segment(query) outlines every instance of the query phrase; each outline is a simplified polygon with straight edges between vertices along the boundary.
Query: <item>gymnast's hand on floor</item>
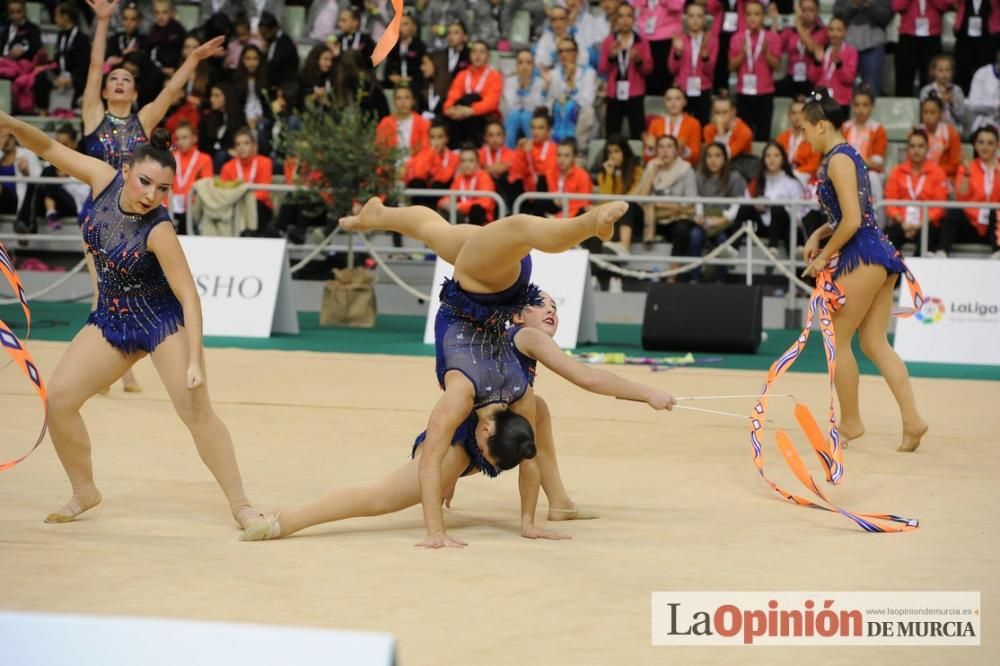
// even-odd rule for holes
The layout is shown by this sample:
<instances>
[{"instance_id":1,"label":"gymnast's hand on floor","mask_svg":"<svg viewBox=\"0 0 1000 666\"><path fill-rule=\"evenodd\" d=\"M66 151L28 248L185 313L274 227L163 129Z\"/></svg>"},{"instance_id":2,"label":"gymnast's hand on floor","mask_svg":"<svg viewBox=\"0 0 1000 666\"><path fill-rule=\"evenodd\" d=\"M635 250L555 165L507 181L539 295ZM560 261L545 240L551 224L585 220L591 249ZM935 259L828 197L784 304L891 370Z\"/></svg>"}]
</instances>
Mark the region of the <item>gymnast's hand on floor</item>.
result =
<instances>
[{"instance_id":1,"label":"gymnast's hand on floor","mask_svg":"<svg viewBox=\"0 0 1000 666\"><path fill-rule=\"evenodd\" d=\"M448 547L457 548L463 548L469 544L461 540L450 536L443 532L437 532L427 536L424 540L414 545L416 546L435 549Z\"/></svg>"},{"instance_id":2,"label":"gymnast's hand on floor","mask_svg":"<svg viewBox=\"0 0 1000 666\"><path fill-rule=\"evenodd\" d=\"M186 385L189 390L192 390L201 387L204 383L204 374L199 363L192 363L187 370L186 379Z\"/></svg>"},{"instance_id":3,"label":"gymnast's hand on floor","mask_svg":"<svg viewBox=\"0 0 1000 666\"><path fill-rule=\"evenodd\" d=\"M522 537L530 539L568 540L572 539L572 536L566 533L557 532L548 530L533 525L529 527L522 527Z\"/></svg>"},{"instance_id":4,"label":"gymnast's hand on floor","mask_svg":"<svg viewBox=\"0 0 1000 666\"><path fill-rule=\"evenodd\" d=\"M652 388L650 394L646 401L654 410L666 410L670 411L676 403L675 399L671 394Z\"/></svg>"}]
</instances>

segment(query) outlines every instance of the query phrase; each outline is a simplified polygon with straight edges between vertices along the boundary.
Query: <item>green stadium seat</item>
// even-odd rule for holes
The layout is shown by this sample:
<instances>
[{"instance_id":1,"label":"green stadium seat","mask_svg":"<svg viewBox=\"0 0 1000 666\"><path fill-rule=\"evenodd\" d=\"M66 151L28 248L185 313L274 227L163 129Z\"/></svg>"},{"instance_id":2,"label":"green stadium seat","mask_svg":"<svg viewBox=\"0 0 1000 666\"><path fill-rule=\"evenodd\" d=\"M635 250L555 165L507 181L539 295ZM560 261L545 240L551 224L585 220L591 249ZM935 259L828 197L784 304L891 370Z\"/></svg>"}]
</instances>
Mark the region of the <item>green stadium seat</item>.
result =
<instances>
[{"instance_id":1,"label":"green stadium seat","mask_svg":"<svg viewBox=\"0 0 1000 666\"><path fill-rule=\"evenodd\" d=\"M791 104L791 98L787 97L775 97L773 111L771 129L771 137L775 139L788 127L787 115L788 109Z\"/></svg>"},{"instance_id":2,"label":"green stadium seat","mask_svg":"<svg viewBox=\"0 0 1000 666\"><path fill-rule=\"evenodd\" d=\"M753 141L751 148L751 152L753 156L758 157L762 155L764 148L767 144L767 142L759 141Z\"/></svg>"},{"instance_id":3,"label":"green stadium seat","mask_svg":"<svg viewBox=\"0 0 1000 666\"><path fill-rule=\"evenodd\" d=\"M663 115L665 112L664 100L663 96L655 95L648 95L644 97L644 116L656 116Z\"/></svg>"},{"instance_id":4,"label":"green stadium seat","mask_svg":"<svg viewBox=\"0 0 1000 666\"><path fill-rule=\"evenodd\" d=\"M953 53L955 44L954 29L957 16L956 12L952 11L948 11L942 15L942 48L945 53Z\"/></svg>"},{"instance_id":5,"label":"green stadium seat","mask_svg":"<svg viewBox=\"0 0 1000 666\"><path fill-rule=\"evenodd\" d=\"M893 141L905 141L909 132L919 121L919 99L912 97L908 98L882 97L877 100L872 117L885 127L888 140Z\"/></svg>"},{"instance_id":6,"label":"green stadium seat","mask_svg":"<svg viewBox=\"0 0 1000 666\"><path fill-rule=\"evenodd\" d=\"M306 17L306 9L302 6L288 5L286 9L285 25L283 27L284 31L296 42L303 37Z\"/></svg>"},{"instance_id":7,"label":"green stadium seat","mask_svg":"<svg viewBox=\"0 0 1000 666\"><path fill-rule=\"evenodd\" d=\"M200 6L188 4L176 4L175 7L177 21L188 31L192 31L200 25L201 15L201 11Z\"/></svg>"},{"instance_id":8,"label":"green stadium seat","mask_svg":"<svg viewBox=\"0 0 1000 666\"><path fill-rule=\"evenodd\" d=\"M300 64L304 64L310 52L316 44L311 43L301 42L297 42L296 45L299 56Z\"/></svg>"},{"instance_id":9,"label":"green stadium seat","mask_svg":"<svg viewBox=\"0 0 1000 666\"><path fill-rule=\"evenodd\" d=\"M37 25L40 25L42 22L43 4L39 2L27 2L25 8L26 18Z\"/></svg>"},{"instance_id":10,"label":"green stadium seat","mask_svg":"<svg viewBox=\"0 0 1000 666\"><path fill-rule=\"evenodd\" d=\"M0 110L8 113L12 113L11 80L0 79Z\"/></svg>"},{"instance_id":11,"label":"green stadium seat","mask_svg":"<svg viewBox=\"0 0 1000 666\"><path fill-rule=\"evenodd\" d=\"M511 24L509 42L516 47L530 45L531 22L530 11L520 10L514 13Z\"/></svg>"},{"instance_id":12,"label":"green stadium seat","mask_svg":"<svg viewBox=\"0 0 1000 666\"><path fill-rule=\"evenodd\" d=\"M606 143L605 139L596 139L591 141L588 146L588 151L586 164L588 168L593 167L603 151Z\"/></svg>"}]
</instances>

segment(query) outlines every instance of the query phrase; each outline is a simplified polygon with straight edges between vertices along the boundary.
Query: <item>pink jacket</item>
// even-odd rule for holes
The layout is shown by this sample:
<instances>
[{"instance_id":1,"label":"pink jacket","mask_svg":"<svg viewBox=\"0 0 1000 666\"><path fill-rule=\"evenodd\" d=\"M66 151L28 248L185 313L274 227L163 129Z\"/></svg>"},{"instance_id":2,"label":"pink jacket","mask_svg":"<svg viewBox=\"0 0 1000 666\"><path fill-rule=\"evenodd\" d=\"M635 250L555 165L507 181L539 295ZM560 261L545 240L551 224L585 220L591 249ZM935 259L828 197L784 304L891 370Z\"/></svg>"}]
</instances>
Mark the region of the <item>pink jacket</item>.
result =
<instances>
[{"instance_id":1,"label":"pink jacket","mask_svg":"<svg viewBox=\"0 0 1000 666\"><path fill-rule=\"evenodd\" d=\"M682 22L685 0L628 0L635 10L635 30L641 34L644 38L650 41L670 40L682 31Z\"/></svg>"},{"instance_id":2,"label":"pink jacket","mask_svg":"<svg viewBox=\"0 0 1000 666\"><path fill-rule=\"evenodd\" d=\"M922 1L925 5L925 15L929 21L929 36L940 36L942 31L942 14L946 11L953 8L956 0L892 0L892 11L901 14L899 30L899 35L915 36L916 17L920 14L920 6Z\"/></svg>"},{"instance_id":3,"label":"pink jacket","mask_svg":"<svg viewBox=\"0 0 1000 666\"><path fill-rule=\"evenodd\" d=\"M675 80L682 90L687 91L687 82L689 77L696 76L701 77L701 91L711 90L718 54L718 38L703 32L702 37L707 43L707 57L702 59L699 55L695 56L696 66L692 67L692 52L693 46L691 36L685 33L681 38L683 46L681 55L672 51L668 59L668 67Z\"/></svg>"},{"instance_id":4,"label":"pink jacket","mask_svg":"<svg viewBox=\"0 0 1000 666\"><path fill-rule=\"evenodd\" d=\"M984 36L991 35L1000 35L1000 0L985 0L981 6L980 13L984 12L988 2L990 14L988 23L984 28ZM966 4L963 0L959 0L957 7L957 14L954 27L956 37L958 36L960 28L965 16Z\"/></svg>"},{"instance_id":5,"label":"pink jacket","mask_svg":"<svg viewBox=\"0 0 1000 666\"><path fill-rule=\"evenodd\" d=\"M758 57L754 60L752 71L750 57L746 57L737 74L737 93L744 94L744 74L756 74L756 95L761 95L774 93L775 89L772 71L766 60L765 53L770 52L776 59L781 57L781 41L778 35L772 31L761 29L754 35L750 34L750 49L756 51L759 39L764 39ZM747 51L746 38L748 31L742 30L735 34L729 44L729 58L731 59Z\"/></svg>"},{"instance_id":6,"label":"pink jacket","mask_svg":"<svg viewBox=\"0 0 1000 666\"><path fill-rule=\"evenodd\" d=\"M645 78L652 72L653 64L648 42L633 31L633 43L631 48L638 51L638 67L635 63L629 62L627 71L630 88L629 94L631 98L645 96ZM617 40L617 34L613 33L602 41L601 55L598 68L600 73L607 78L607 98L616 99L616 87L619 76L619 66L618 61L612 50Z\"/></svg>"},{"instance_id":7,"label":"pink jacket","mask_svg":"<svg viewBox=\"0 0 1000 666\"><path fill-rule=\"evenodd\" d=\"M789 78L793 77L796 63L806 62L807 69L812 65L813 61L812 53L805 49L797 31L794 27L788 27L781 34L782 50L787 56L787 74ZM829 42L826 28L819 21L810 36L821 47L825 48Z\"/></svg>"},{"instance_id":8,"label":"pink jacket","mask_svg":"<svg viewBox=\"0 0 1000 666\"><path fill-rule=\"evenodd\" d=\"M745 0L708 0L708 9L707 14L714 17L711 29L712 36L718 37L722 30L724 22L724 13L735 10L738 14L738 20L736 32L742 31L746 26L745 20L744 5Z\"/></svg>"},{"instance_id":9,"label":"pink jacket","mask_svg":"<svg viewBox=\"0 0 1000 666\"><path fill-rule=\"evenodd\" d=\"M842 106L851 105L853 84L857 73L858 57L858 51L852 46L845 42L840 45L840 66L837 67L828 47L823 59L818 63L812 62L809 78L817 88L824 87L831 89L833 98Z\"/></svg>"}]
</instances>

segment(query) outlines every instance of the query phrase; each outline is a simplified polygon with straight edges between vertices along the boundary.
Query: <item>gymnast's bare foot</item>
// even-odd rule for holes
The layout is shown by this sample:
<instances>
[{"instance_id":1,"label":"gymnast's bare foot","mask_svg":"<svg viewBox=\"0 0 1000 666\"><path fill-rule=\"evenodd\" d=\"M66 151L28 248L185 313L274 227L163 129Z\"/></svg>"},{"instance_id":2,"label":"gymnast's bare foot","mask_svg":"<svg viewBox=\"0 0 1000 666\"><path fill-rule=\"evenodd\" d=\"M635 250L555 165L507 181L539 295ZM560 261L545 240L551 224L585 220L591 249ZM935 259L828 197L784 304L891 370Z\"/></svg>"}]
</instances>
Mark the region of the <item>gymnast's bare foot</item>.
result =
<instances>
[{"instance_id":1,"label":"gymnast's bare foot","mask_svg":"<svg viewBox=\"0 0 1000 666\"><path fill-rule=\"evenodd\" d=\"M75 518L86 511L95 507L103 500L95 486L88 489L76 491L67 503L57 511L48 515L44 522L49 523L65 523L73 521Z\"/></svg>"},{"instance_id":2,"label":"gymnast's bare foot","mask_svg":"<svg viewBox=\"0 0 1000 666\"><path fill-rule=\"evenodd\" d=\"M548 514L547 518L549 522L576 520L590 520L599 518L598 514L592 511L581 509L578 505L572 504L567 507L562 507L550 506L548 510Z\"/></svg>"},{"instance_id":3,"label":"gymnast's bare foot","mask_svg":"<svg viewBox=\"0 0 1000 666\"><path fill-rule=\"evenodd\" d=\"M240 541L250 541L273 540L281 537L281 527L279 521L280 514L276 514L272 516L262 516L246 526L240 536Z\"/></svg>"},{"instance_id":4,"label":"gymnast's bare foot","mask_svg":"<svg viewBox=\"0 0 1000 666\"><path fill-rule=\"evenodd\" d=\"M346 230L350 231L365 232L379 229L378 223L380 215L384 207L382 201L377 197L372 197L364 205L359 214L342 217L339 221L341 226Z\"/></svg>"},{"instance_id":5,"label":"gymnast's bare foot","mask_svg":"<svg viewBox=\"0 0 1000 666\"><path fill-rule=\"evenodd\" d=\"M919 447L922 438L928 430L928 424L921 420L913 425L904 425L903 431L902 442L897 450L901 452L913 452Z\"/></svg>"},{"instance_id":6,"label":"gymnast's bare foot","mask_svg":"<svg viewBox=\"0 0 1000 666\"><path fill-rule=\"evenodd\" d=\"M865 432L864 424L859 421L853 422L843 421L838 426L838 431L842 448L847 448L850 442L863 436Z\"/></svg>"},{"instance_id":7,"label":"gymnast's bare foot","mask_svg":"<svg viewBox=\"0 0 1000 666\"><path fill-rule=\"evenodd\" d=\"M123 390L127 393L141 393L143 389L130 371L122 378Z\"/></svg>"},{"instance_id":8,"label":"gymnast's bare foot","mask_svg":"<svg viewBox=\"0 0 1000 666\"><path fill-rule=\"evenodd\" d=\"M587 222L594 225L593 235L604 241L609 241L613 236L615 223L628 211L628 203L621 201L617 201L607 204L598 206L589 211L582 216L584 218L590 217Z\"/></svg>"}]
</instances>

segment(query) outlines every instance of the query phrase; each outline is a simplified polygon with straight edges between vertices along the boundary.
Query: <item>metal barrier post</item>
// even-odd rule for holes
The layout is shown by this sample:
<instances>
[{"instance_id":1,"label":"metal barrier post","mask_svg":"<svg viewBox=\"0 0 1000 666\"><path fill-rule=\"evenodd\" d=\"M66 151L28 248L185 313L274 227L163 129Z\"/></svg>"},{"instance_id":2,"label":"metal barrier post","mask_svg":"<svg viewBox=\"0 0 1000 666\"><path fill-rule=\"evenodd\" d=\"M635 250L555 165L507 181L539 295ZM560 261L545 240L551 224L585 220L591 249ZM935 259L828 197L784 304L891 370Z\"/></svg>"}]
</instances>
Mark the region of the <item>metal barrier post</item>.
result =
<instances>
[{"instance_id":1,"label":"metal barrier post","mask_svg":"<svg viewBox=\"0 0 1000 666\"><path fill-rule=\"evenodd\" d=\"M745 221L744 228L749 233L745 236L746 254L745 277L746 286L752 285L752 271L753 267L752 248L753 244L749 234L753 232L751 221Z\"/></svg>"},{"instance_id":2,"label":"metal barrier post","mask_svg":"<svg viewBox=\"0 0 1000 666\"><path fill-rule=\"evenodd\" d=\"M796 270L796 256L798 240L799 208L798 204L793 204L791 208L790 230L788 244L788 268L793 275ZM785 328L798 328L801 317L797 307L796 292L796 286L791 277L787 278L788 285L786 295L785 318ZM775 222L772 216L772 224Z\"/></svg>"}]
</instances>

